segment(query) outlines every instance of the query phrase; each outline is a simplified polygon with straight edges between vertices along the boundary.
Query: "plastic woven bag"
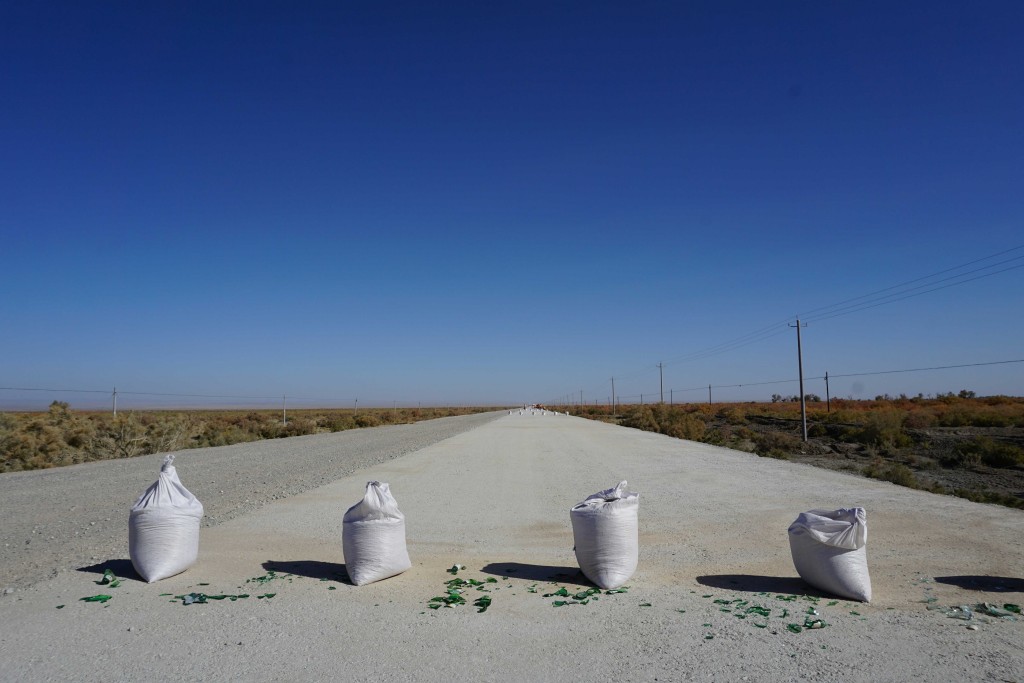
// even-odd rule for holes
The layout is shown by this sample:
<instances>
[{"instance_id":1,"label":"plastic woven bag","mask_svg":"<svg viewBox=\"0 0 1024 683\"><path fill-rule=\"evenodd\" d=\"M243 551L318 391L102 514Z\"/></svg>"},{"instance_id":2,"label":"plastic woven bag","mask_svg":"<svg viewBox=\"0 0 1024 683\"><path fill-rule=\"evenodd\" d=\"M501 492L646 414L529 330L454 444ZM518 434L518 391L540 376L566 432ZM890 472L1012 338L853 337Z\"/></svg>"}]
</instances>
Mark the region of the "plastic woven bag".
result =
<instances>
[{"instance_id":1,"label":"plastic woven bag","mask_svg":"<svg viewBox=\"0 0 1024 683\"><path fill-rule=\"evenodd\" d=\"M343 520L343 552L347 574L354 585L362 585L394 576L405 571L412 566L406 547L405 518L398 508L397 502L390 492L388 484L375 481L367 482L364 498L346 511Z\"/></svg>"},{"instance_id":2,"label":"plastic woven bag","mask_svg":"<svg viewBox=\"0 0 1024 683\"><path fill-rule=\"evenodd\" d=\"M613 589L622 585L635 573L638 563L638 516L639 494L625 491L627 481L622 481L616 487L593 494L570 509L577 561L583 574L596 585L604 589Z\"/></svg>"},{"instance_id":3,"label":"plastic woven bag","mask_svg":"<svg viewBox=\"0 0 1024 683\"><path fill-rule=\"evenodd\" d=\"M841 597L866 602L871 601L871 585L866 556L867 529L866 512L862 507L830 511L814 510L800 514L788 529L791 550L795 568L802 579L814 587Z\"/></svg>"},{"instance_id":4,"label":"plastic woven bag","mask_svg":"<svg viewBox=\"0 0 1024 683\"><path fill-rule=\"evenodd\" d=\"M147 582L152 582L181 573L195 563L198 555L200 523L204 513L203 506L196 498L180 481L173 463L175 455L169 454L165 458L161 467L158 480L143 493L132 507L129 517L129 555L136 572Z\"/></svg>"}]
</instances>

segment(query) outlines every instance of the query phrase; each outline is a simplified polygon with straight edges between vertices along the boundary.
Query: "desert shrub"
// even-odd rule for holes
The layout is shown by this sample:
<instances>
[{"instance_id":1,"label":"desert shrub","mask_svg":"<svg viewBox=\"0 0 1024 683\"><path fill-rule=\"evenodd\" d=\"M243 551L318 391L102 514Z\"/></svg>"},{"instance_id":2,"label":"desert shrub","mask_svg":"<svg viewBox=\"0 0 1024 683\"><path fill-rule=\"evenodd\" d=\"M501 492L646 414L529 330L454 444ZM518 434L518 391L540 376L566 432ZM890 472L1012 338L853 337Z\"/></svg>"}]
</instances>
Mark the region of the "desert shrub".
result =
<instances>
[{"instance_id":1,"label":"desert shrub","mask_svg":"<svg viewBox=\"0 0 1024 683\"><path fill-rule=\"evenodd\" d=\"M958 444L950 458L951 461L962 467L973 466L983 463L989 466L999 468L1010 468L1024 465L1024 449L1007 443L996 441L987 437L980 437L976 439Z\"/></svg>"},{"instance_id":2,"label":"desert shrub","mask_svg":"<svg viewBox=\"0 0 1024 683\"><path fill-rule=\"evenodd\" d=\"M220 426L206 424L201 434L194 437L193 447L211 447L228 445L256 440L255 435L245 431L236 425L231 424Z\"/></svg>"},{"instance_id":3,"label":"desert shrub","mask_svg":"<svg viewBox=\"0 0 1024 683\"><path fill-rule=\"evenodd\" d=\"M302 417L298 417L289 420L283 429L283 436L294 436L315 434L317 430L316 426L316 422L310 419Z\"/></svg>"},{"instance_id":4,"label":"desert shrub","mask_svg":"<svg viewBox=\"0 0 1024 683\"><path fill-rule=\"evenodd\" d=\"M751 429L746 427L738 427L733 431L734 439L748 440L753 441L758 434Z\"/></svg>"},{"instance_id":5,"label":"desert shrub","mask_svg":"<svg viewBox=\"0 0 1024 683\"><path fill-rule=\"evenodd\" d=\"M699 441L704 437L707 426L705 422L699 417L692 414L679 413L672 415L668 421L661 426L662 433L676 438Z\"/></svg>"},{"instance_id":6,"label":"desert shrub","mask_svg":"<svg viewBox=\"0 0 1024 683\"><path fill-rule=\"evenodd\" d=\"M910 437L902 431L904 414L900 411L895 409L881 409L867 414L859 429L854 435L855 440L866 445L871 445L881 448L896 448L906 446L911 443Z\"/></svg>"},{"instance_id":7,"label":"desert shrub","mask_svg":"<svg viewBox=\"0 0 1024 683\"><path fill-rule=\"evenodd\" d=\"M906 415L903 423L903 427L913 429L925 429L936 426L938 421L934 414L921 410L910 410Z\"/></svg>"},{"instance_id":8,"label":"desert shrub","mask_svg":"<svg viewBox=\"0 0 1024 683\"><path fill-rule=\"evenodd\" d=\"M911 488L921 488L914 473L910 468L903 464L887 462L880 459L876 459L870 464L864 468L863 472L866 476Z\"/></svg>"},{"instance_id":9,"label":"desert shrub","mask_svg":"<svg viewBox=\"0 0 1024 683\"><path fill-rule=\"evenodd\" d=\"M276 420L271 421L269 420L260 424L256 428L255 435L262 439L271 439L280 438L286 435L284 426L280 421Z\"/></svg>"},{"instance_id":10,"label":"desert shrub","mask_svg":"<svg viewBox=\"0 0 1024 683\"><path fill-rule=\"evenodd\" d=\"M365 413L365 412L357 415L354 420L357 427L363 428L380 426L383 423L377 413Z\"/></svg>"},{"instance_id":11,"label":"desert shrub","mask_svg":"<svg viewBox=\"0 0 1024 683\"><path fill-rule=\"evenodd\" d=\"M188 419L182 415L174 415L172 416L162 416L147 425L146 430L145 451L151 453L176 451L188 447L191 438Z\"/></svg>"},{"instance_id":12,"label":"desert shrub","mask_svg":"<svg viewBox=\"0 0 1024 683\"><path fill-rule=\"evenodd\" d=\"M705 443L722 446L730 442L733 437L733 430L728 425L707 430L702 440Z\"/></svg>"},{"instance_id":13,"label":"desert shrub","mask_svg":"<svg viewBox=\"0 0 1024 683\"><path fill-rule=\"evenodd\" d=\"M633 406L625 413L621 422L622 426L629 427L646 431L658 432L659 430L653 411L650 406Z\"/></svg>"},{"instance_id":14,"label":"desert shrub","mask_svg":"<svg viewBox=\"0 0 1024 683\"><path fill-rule=\"evenodd\" d=\"M97 423L97 436L94 442L94 450L91 455L95 459L126 458L144 454L146 435L145 430L134 413L123 413L107 421Z\"/></svg>"},{"instance_id":15,"label":"desert shrub","mask_svg":"<svg viewBox=\"0 0 1024 683\"><path fill-rule=\"evenodd\" d=\"M754 436L755 446L755 452L762 456L773 457L778 457L778 455L771 455L773 451L777 452L786 453L790 451L797 450L801 447L802 441L800 438L783 432L766 432Z\"/></svg>"},{"instance_id":16,"label":"desert shrub","mask_svg":"<svg viewBox=\"0 0 1024 683\"><path fill-rule=\"evenodd\" d=\"M352 416L347 414L333 414L325 420L323 427L332 432L342 431L355 428L356 423Z\"/></svg>"},{"instance_id":17,"label":"desert shrub","mask_svg":"<svg viewBox=\"0 0 1024 683\"><path fill-rule=\"evenodd\" d=\"M829 433L827 427L821 424L813 424L808 427L808 436L813 438L820 437L827 437Z\"/></svg>"},{"instance_id":18,"label":"desert shrub","mask_svg":"<svg viewBox=\"0 0 1024 683\"><path fill-rule=\"evenodd\" d=\"M747 419L745 410L738 406L728 406L718 410L718 416L730 424L735 425L740 425L746 423Z\"/></svg>"},{"instance_id":19,"label":"desert shrub","mask_svg":"<svg viewBox=\"0 0 1024 683\"><path fill-rule=\"evenodd\" d=\"M1002 494L985 490L965 489L962 488L953 490L953 495L967 499L975 502L996 504L1019 509L1024 509L1024 499L1014 495Z\"/></svg>"}]
</instances>

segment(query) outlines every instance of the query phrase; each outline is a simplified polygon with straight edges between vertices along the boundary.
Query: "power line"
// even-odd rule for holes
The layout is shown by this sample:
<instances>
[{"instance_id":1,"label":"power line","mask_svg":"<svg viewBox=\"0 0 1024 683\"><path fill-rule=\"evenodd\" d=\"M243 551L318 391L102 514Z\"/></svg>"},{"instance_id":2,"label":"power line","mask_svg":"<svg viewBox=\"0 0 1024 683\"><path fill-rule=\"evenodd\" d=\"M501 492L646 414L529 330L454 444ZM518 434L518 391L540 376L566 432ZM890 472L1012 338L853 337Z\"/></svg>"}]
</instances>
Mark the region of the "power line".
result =
<instances>
[{"instance_id":1,"label":"power line","mask_svg":"<svg viewBox=\"0 0 1024 683\"><path fill-rule=\"evenodd\" d=\"M924 276L863 295L844 300L830 305L813 309L804 313L801 318L806 316L850 303L925 280L929 280L937 276L950 272L1016 251L1024 249L1024 244L997 253ZM997 264L991 264L979 270L984 269L1023 258L1023 255Z\"/></svg>"},{"instance_id":2,"label":"power line","mask_svg":"<svg viewBox=\"0 0 1024 683\"><path fill-rule=\"evenodd\" d=\"M1024 267L1023 263L992 271L992 268L1022 260L1024 254L936 280L938 276L953 272L1024 249L1024 245L1018 245L1007 249L920 277L865 294L813 309L798 316L806 322L816 322L842 316L967 283ZM663 365L694 361L729 352L786 333L788 329L780 327L789 323L793 318L788 318L783 321L771 324L727 341L677 357L668 359ZM652 371L659 366L650 366L646 371L622 378L629 379ZM915 287L906 288L918 282L926 282ZM975 273L982 273L974 277L965 277ZM679 391L692 391L698 389L684 389ZM603 387L603 383L594 392ZM699 387L702 391L708 387Z\"/></svg>"},{"instance_id":3,"label":"power line","mask_svg":"<svg viewBox=\"0 0 1024 683\"><path fill-rule=\"evenodd\" d=\"M961 368L985 366L1016 363L1024 362L1024 359L1017 359L1013 360L997 361L990 362L940 366L924 368L902 369L870 372L841 374L830 374L828 378L845 377L890 374L936 370ZM810 379L824 379L824 376L820 377L815 377Z\"/></svg>"},{"instance_id":4,"label":"power line","mask_svg":"<svg viewBox=\"0 0 1024 683\"><path fill-rule=\"evenodd\" d=\"M894 294L872 302L866 302L862 305L845 309L841 309L837 312L830 314L810 318L811 321L818 321L825 320L895 302L932 292L963 284L1011 270L1024 267L1024 263L975 277L928 289L900 296ZM935 284L950 279L954 279L963 275L947 278L930 284Z\"/></svg>"}]
</instances>

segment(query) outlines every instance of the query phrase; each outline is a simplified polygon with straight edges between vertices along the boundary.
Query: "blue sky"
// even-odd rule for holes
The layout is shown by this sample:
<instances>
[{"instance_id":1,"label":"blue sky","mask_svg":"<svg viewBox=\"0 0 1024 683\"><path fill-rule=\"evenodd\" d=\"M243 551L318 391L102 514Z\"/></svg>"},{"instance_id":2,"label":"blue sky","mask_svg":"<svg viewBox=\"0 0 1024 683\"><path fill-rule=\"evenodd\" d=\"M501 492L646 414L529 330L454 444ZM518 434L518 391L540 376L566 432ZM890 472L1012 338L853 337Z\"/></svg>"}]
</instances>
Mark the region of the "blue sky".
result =
<instances>
[{"instance_id":1,"label":"blue sky","mask_svg":"<svg viewBox=\"0 0 1024 683\"><path fill-rule=\"evenodd\" d=\"M797 377L794 318L804 314L804 368L808 377L1022 359L1024 271L1024 172L1024 7L1019 3L594 3L103 3L6 3L0 11L0 284L3 288L0 386L243 396L291 396L296 407L338 398L338 404L508 404L582 395L589 402L617 393L633 401L659 392L658 362L677 400L706 400L706 393L681 391L713 384L720 400L756 400L797 392L796 383L725 388ZM1024 393L1024 362L832 380L830 394L854 397L967 389L983 394ZM810 311L973 262L925 283L981 268L980 279L830 318ZM65 399L83 408L103 395L0 391L0 409ZM125 395L120 405L228 404L237 400ZM762 329L752 342L702 354ZM825 394L817 379L806 390Z\"/></svg>"}]
</instances>

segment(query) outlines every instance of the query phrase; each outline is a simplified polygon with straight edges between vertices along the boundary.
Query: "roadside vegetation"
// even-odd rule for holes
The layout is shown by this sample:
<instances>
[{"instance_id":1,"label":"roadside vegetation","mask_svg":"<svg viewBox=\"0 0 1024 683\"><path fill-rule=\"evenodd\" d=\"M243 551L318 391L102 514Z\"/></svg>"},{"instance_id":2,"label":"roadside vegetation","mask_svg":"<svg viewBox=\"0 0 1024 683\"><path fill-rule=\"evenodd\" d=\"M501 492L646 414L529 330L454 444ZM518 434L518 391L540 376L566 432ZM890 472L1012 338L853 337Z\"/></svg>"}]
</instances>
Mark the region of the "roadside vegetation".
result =
<instances>
[{"instance_id":1,"label":"roadside vegetation","mask_svg":"<svg viewBox=\"0 0 1024 683\"><path fill-rule=\"evenodd\" d=\"M122 412L115 416L109 413L73 411L67 403L54 401L46 413L0 413L0 472L27 470L56 467L92 461L125 458L160 452L167 452L260 440L339 431L392 424L402 424L448 416L484 412L492 408L372 408L355 410L289 410L285 424L280 411L166 411Z\"/></svg>"},{"instance_id":2,"label":"roadside vegetation","mask_svg":"<svg viewBox=\"0 0 1024 683\"><path fill-rule=\"evenodd\" d=\"M613 418L608 406L552 407L586 417L634 428L750 452L765 457L791 460L855 473L912 488L1024 509L1024 398L1000 396L980 397L967 390L933 397L880 396L873 400L832 399L830 405L811 395L807 404L808 442L803 441L798 398L774 396L772 402L720 404L636 405L621 407Z\"/></svg>"}]
</instances>

